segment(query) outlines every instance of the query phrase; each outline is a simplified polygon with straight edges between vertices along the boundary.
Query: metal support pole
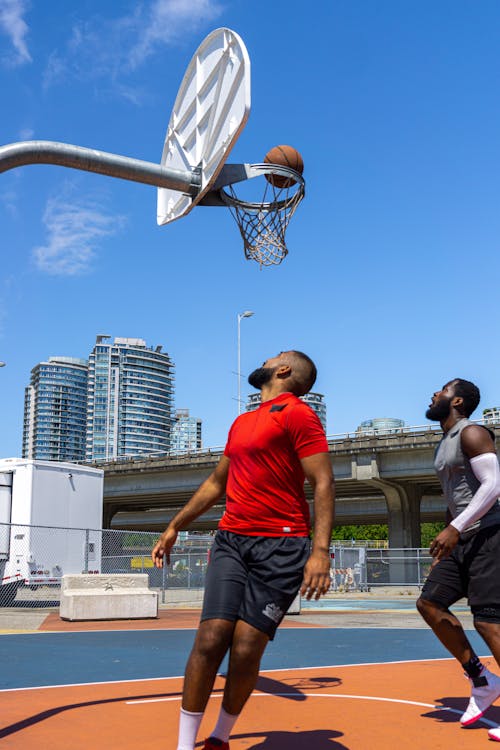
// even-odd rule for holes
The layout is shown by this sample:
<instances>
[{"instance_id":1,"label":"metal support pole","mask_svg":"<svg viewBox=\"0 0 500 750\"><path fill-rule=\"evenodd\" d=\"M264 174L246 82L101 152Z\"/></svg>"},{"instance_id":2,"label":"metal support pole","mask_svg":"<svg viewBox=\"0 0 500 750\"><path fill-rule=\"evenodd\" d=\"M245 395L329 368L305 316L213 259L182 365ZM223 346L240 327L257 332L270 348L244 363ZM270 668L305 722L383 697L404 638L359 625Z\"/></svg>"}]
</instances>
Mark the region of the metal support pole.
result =
<instances>
[{"instance_id":1,"label":"metal support pole","mask_svg":"<svg viewBox=\"0 0 500 750\"><path fill-rule=\"evenodd\" d=\"M86 528L85 533L85 540L84 563L84 573L88 573L89 563L89 542L90 530Z\"/></svg>"},{"instance_id":2,"label":"metal support pole","mask_svg":"<svg viewBox=\"0 0 500 750\"><path fill-rule=\"evenodd\" d=\"M161 590L162 594L161 599L163 604L165 604L166 598L167 575L167 559L165 554L163 557L162 577L162 581Z\"/></svg>"},{"instance_id":3,"label":"metal support pole","mask_svg":"<svg viewBox=\"0 0 500 750\"><path fill-rule=\"evenodd\" d=\"M240 331L241 327L241 316L242 315L238 314L238 319L237 342L237 369L238 391L237 401L238 407L238 415L242 414L241 413L241 347L240 345L241 335Z\"/></svg>"},{"instance_id":4,"label":"metal support pole","mask_svg":"<svg viewBox=\"0 0 500 750\"><path fill-rule=\"evenodd\" d=\"M31 164L52 164L105 175L132 181L175 190L195 196L199 193L201 186L201 173L199 169L188 171L168 169L158 164L68 144L49 141L28 141L10 144L0 147L0 172Z\"/></svg>"},{"instance_id":5,"label":"metal support pole","mask_svg":"<svg viewBox=\"0 0 500 750\"><path fill-rule=\"evenodd\" d=\"M237 318L238 323L237 336L237 368L238 390L238 415L242 414L241 413L241 332L240 334L241 321L243 318L247 318L253 316L255 312L247 310L242 313L238 313Z\"/></svg>"}]
</instances>

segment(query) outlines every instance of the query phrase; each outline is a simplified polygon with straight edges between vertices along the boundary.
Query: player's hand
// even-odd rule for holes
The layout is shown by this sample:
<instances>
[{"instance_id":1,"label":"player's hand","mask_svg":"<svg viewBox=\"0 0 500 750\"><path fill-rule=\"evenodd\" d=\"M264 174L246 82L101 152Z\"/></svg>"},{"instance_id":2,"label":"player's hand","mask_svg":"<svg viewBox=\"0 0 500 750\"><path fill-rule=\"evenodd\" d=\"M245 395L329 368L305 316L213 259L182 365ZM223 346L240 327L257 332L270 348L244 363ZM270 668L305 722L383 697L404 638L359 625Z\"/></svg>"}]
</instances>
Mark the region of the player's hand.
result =
<instances>
[{"instance_id":1,"label":"player's hand","mask_svg":"<svg viewBox=\"0 0 500 750\"><path fill-rule=\"evenodd\" d=\"M304 571L303 582L300 591L301 595L306 597L307 601L313 598L319 600L320 596L327 593L331 585L330 568L330 556L328 552L314 552L313 550L305 566Z\"/></svg>"},{"instance_id":2,"label":"player's hand","mask_svg":"<svg viewBox=\"0 0 500 750\"><path fill-rule=\"evenodd\" d=\"M164 557L166 557L167 564L170 564L170 551L176 541L178 533L174 529L167 528L153 549L151 555L154 565L158 568L162 568Z\"/></svg>"},{"instance_id":3,"label":"player's hand","mask_svg":"<svg viewBox=\"0 0 500 750\"><path fill-rule=\"evenodd\" d=\"M460 539L460 533L452 525L448 525L445 529L436 536L431 543L429 551L434 560L435 563L439 562L440 560L449 556Z\"/></svg>"}]
</instances>

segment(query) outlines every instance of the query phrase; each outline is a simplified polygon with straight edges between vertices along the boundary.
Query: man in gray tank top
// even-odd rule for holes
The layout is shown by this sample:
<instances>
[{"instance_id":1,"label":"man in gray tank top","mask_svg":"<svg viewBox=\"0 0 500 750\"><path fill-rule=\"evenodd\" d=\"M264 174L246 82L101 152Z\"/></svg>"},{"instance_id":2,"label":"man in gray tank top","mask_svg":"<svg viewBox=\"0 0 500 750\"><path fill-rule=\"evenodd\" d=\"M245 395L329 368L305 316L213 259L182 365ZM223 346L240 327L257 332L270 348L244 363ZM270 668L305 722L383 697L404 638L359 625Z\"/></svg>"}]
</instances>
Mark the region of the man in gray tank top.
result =
<instances>
[{"instance_id":1,"label":"man in gray tank top","mask_svg":"<svg viewBox=\"0 0 500 750\"><path fill-rule=\"evenodd\" d=\"M447 504L447 526L431 543L430 552L435 561L417 602L417 609L443 644L461 664L471 684L471 699L460 721L464 727L474 723L500 695L500 678L484 667L472 648L458 619L450 612L449 606L466 596L474 618L474 627L489 647L500 667L500 470L494 443L494 434L487 429L470 421L469 417L479 404L480 396L478 388L472 382L454 378L434 394L426 414L427 418L441 423L444 435L435 452L434 466L439 477ZM488 732L489 739L500 741L500 726Z\"/></svg>"}]
</instances>

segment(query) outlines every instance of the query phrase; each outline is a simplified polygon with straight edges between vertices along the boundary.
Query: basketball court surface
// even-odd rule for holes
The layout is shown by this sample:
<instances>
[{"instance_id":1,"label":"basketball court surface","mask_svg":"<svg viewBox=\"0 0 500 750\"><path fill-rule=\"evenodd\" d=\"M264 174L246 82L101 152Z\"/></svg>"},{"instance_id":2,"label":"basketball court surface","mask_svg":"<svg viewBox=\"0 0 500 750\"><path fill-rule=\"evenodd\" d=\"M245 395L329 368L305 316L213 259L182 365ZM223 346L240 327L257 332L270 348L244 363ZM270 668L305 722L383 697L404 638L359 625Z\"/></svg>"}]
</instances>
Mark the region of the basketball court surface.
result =
<instances>
[{"instance_id":1,"label":"basketball court surface","mask_svg":"<svg viewBox=\"0 0 500 750\"><path fill-rule=\"evenodd\" d=\"M302 623L300 617L288 617L264 655L260 679L230 738L231 750L306 750L420 748L476 749L488 742L487 729L500 723L500 705L491 707L475 725L463 730L458 721L468 701L468 685L460 670L429 630L407 628L340 628ZM158 620L75 623L63 622L56 613L49 614L37 631L4 633L0 637L1 747L66 749L154 747L175 750L183 671L200 613L194 610L161 611ZM224 663L202 723L197 747L202 747L216 720L224 686ZM468 633L478 653L485 654L485 646L474 632Z\"/></svg>"}]
</instances>

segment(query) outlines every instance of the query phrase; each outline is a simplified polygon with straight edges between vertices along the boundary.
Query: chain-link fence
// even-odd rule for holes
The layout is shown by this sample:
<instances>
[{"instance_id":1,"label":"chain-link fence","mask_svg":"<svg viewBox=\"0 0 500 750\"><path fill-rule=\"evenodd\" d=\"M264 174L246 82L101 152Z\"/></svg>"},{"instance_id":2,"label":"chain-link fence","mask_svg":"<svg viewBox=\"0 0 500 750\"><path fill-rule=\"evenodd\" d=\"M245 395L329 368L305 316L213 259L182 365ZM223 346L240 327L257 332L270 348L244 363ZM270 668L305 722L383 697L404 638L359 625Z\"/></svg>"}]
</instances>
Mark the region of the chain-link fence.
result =
<instances>
[{"instance_id":1,"label":"chain-link fence","mask_svg":"<svg viewBox=\"0 0 500 750\"><path fill-rule=\"evenodd\" d=\"M212 536L181 533L171 555L170 565L160 569L153 567L151 551L159 536L156 532L56 528L39 526L0 524L0 607L51 607L59 605L61 576L65 574L90 573L148 573L149 587L160 592L160 602L174 604L201 602ZM334 545L331 550L332 591L339 592L352 590L368 591L371 587L397 585L422 586L432 561L426 549L384 549L367 547Z\"/></svg>"},{"instance_id":2,"label":"chain-link fence","mask_svg":"<svg viewBox=\"0 0 500 750\"><path fill-rule=\"evenodd\" d=\"M422 586L430 570L432 559L427 549L411 548L398 549L392 548L352 547L336 546L331 549L332 566L331 571L333 591L347 591L351 590L368 591L373 587L382 586Z\"/></svg>"},{"instance_id":3,"label":"chain-link fence","mask_svg":"<svg viewBox=\"0 0 500 750\"><path fill-rule=\"evenodd\" d=\"M366 549L366 579L369 586L411 585L422 586L431 568L432 560L428 549L405 549L387 548L389 549Z\"/></svg>"},{"instance_id":4,"label":"chain-link fence","mask_svg":"<svg viewBox=\"0 0 500 750\"><path fill-rule=\"evenodd\" d=\"M160 602L166 602L166 592L170 593L169 600L175 602L176 598L171 592L178 592L177 601L183 601L181 591L191 591L190 601L195 590L202 592L212 537L208 535L187 539L180 537L170 558L170 565L160 569L154 567L151 557L151 551L159 536L157 532L146 532L60 528L11 524L0 524L0 607L43 607L59 605L61 576L65 574L92 573L148 573L150 588L161 591Z\"/></svg>"}]
</instances>

